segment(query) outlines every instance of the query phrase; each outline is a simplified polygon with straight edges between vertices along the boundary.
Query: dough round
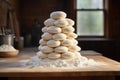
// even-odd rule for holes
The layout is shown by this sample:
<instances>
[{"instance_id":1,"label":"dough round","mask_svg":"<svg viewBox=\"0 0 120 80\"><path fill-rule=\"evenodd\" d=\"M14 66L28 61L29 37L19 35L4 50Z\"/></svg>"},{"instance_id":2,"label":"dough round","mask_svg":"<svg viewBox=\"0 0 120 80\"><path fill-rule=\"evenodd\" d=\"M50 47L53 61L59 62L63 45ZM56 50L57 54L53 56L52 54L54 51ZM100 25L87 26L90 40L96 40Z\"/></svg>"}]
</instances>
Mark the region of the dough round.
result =
<instances>
[{"instance_id":1,"label":"dough round","mask_svg":"<svg viewBox=\"0 0 120 80\"><path fill-rule=\"evenodd\" d=\"M68 52L61 54L62 56L62 58L66 59L70 59L74 57L74 53L70 52Z\"/></svg>"},{"instance_id":2,"label":"dough round","mask_svg":"<svg viewBox=\"0 0 120 80\"><path fill-rule=\"evenodd\" d=\"M76 58L80 58L81 56L80 52L74 52Z\"/></svg>"},{"instance_id":3,"label":"dough round","mask_svg":"<svg viewBox=\"0 0 120 80\"><path fill-rule=\"evenodd\" d=\"M69 49L69 51L74 52L80 51L82 49L78 46L71 46L67 49Z\"/></svg>"},{"instance_id":4,"label":"dough round","mask_svg":"<svg viewBox=\"0 0 120 80\"><path fill-rule=\"evenodd\" d=\"M47 32L47 27L43 27L42 30L42 32L45 32L43 33Z\"/></svg>"},{"instance_id":5,"label":"dough round","mask_svg":"<svg viewBox=\"0 0 120 80\"><path fill-rule=\"evenodd\" d=\"M54 19L50 18L46 20L45 19L44 24L46 26L53 26L55 21Z\"/></svg>"},{"instance_id":6,"label":"dough round","mask_svg":"<svg viewBox=\"0 0 120 80\"><path fill-rule=\"evenodd\" d=\"M47 44L47 41L46 41L42 39L40 41L39 39L39 44L43 46Z\"/></svg>"},{"instance_id":7,"label":"dough round","mask_svg":"<svg viewBox=\"0 0 120 80\"><path fill-rule=\"evenodd\" d=\"M65 12L61 11L54 11L56 12L52 12L50 15L51 18L56 19L62 19L66 18L67 14Z\"/></svg>"},{"instance_id":8,"label":"dough round","mask_svg":"<svg viewBox=\"0 0 120 80\"><path fill-rule=\"evenodd\" d=\"M73 41L69 39L66 39L62 41L62 45L65 46L72 46L73 45Z\"/></svg>"},{"instance_id":9,"label":"dough round","mask_svg":"<svg viewBox=\"0 0 120 80\"><path fill-rule=\"evenodd\" d=\"M51 47L55 47L60 46L60 41L53 40L49 40L47 43L47 46Z\"/></svg>"},{"instance_id":10,"label":"dough round","mask_svg":"<svg viewBox=\"0 0 120 80\"><path fill-rule=\"evenodd\" d=\"M76 23L71 19L67 18L65 19L67 20L69 24L68 25L72 26Z\"/></svg>"},{"instance_id":11,"label":"dough round","mask_svg":"<svg viewBox=\"0 0 120 80\"><path fill-rule=\"evenodd\" d=\"M78 44L78 41L74 39L72 39L73 44L76 45Z\"/></svg>"},{"instance_id":12,"label":"dough round","mask_svg":"<svg viewBox=\"0 0 120 80\"><path fill-rule=\"evenodd\" d=\"M44 53L50 53L54 51L54 49L50 47L46 46L42 46L40 50L41 51Z\"/></svg>"},{"instance_id":13,"label":"dough round","mask_svg":"<svg viewBox=\"0 0 120 80\"><path fill-rule=\"evenodd\" d=\"M52 39L52 34L48 33L45 33L41 36L43 40L48 40Z\"/></svg>"},{"instance_id":14,"label":"dough round","mask_svg":"<svg viewBox=\"0 0 120 80\"><path fill-rule=\"evenodd\" d=\"M71 26L70 27L66 27L62 28L62 32L67 34L72 33L76 30Z\"/></svg>"},{"instance_id":15,"label":"dough round","mask_svg":"<svg viewBox=\"0 0 120 80\"><path fill-rule=\"evenodd\" d=\"M36 53L39 58L43 59L47 58L47 54L45 54L40 51Z\"/></svg>"},{"instance_id":16,"label":"dough round","mask_svg":"<svg viewBox=\"0 0 120 80\"><path fill-rule=\"evenodd\" d=\"M38 50L42 50L40 49L44 46L40 45L38 48Z\"/></svg>"},{"instance_id":17,"label":"dough round","mask_svg":"<svg viewBox=\"0 0 120 80\"><path fill-rule=\"evenodd\" d=\"M62 33L58 33L58 34L53 35L53 39L56 40L64 40L68 37L66 35Z\"/></svg>"},{"instance_id":18,"label":"dough round","mask_svg":"<svg viewBox=\"0 0 120 80\"><path fill-rule=\"evenodd\" d=\"M55 26L52 26L48 27L47 31L52 34L53 32L53 34L60 33L61 33L62 29L61 31L61 28Z\"/></svg>"},{"instance_id":19,"label":"dough round","mask_svg":"<svg viewBox=\"0 0 120 80\"><path fill-rule=\"evenodd\" d=\"M55 52L59 53L63 53L68 52L68 48L64 46L60 46L55 48Z\"/></svg>"},{"instance_id":20,"label":"dough round","mask_svg":"<svg viewBox=\"0 0 120 80\"><path fill-rule=\"evenodd\" d=\"M78 37L78 35L74 33L70 33L70 35L69 33L67 37L69 38L67 39L76 38Z\"/></svg>"},{"instance_id":21,"label":"dough round","mask_svg":"<svg viewBox=\"0 0 120 80\"><path fill-rule=\"evenodd\" d=\"M57 20L54 22L55 26L60 27L65 27L69 24L68 23L66 19L60 19L58 20Z\"/></svg>"},{"instance_id":22,"label":"dough round","mask_svg":"<svg viewBox=\"0 0 120 80\"><path fill-rule=\"evenodd\" d=\"M62 54L54 53L55 52L48 54L48 58L51 59L58 59L62 56L60 55Z\"/></svg>"}]
</instances>

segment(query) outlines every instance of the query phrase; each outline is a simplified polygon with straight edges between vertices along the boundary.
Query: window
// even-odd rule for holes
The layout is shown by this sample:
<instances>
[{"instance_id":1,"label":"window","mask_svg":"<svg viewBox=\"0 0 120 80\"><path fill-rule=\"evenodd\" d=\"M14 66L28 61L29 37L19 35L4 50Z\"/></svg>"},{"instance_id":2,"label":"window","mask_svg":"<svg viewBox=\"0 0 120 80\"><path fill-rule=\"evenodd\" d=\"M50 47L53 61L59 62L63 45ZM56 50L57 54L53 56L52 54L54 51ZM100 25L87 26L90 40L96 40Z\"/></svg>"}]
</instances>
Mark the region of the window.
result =
<instances>
[{"instance_id":1,"label":"window","mask_svg":"<svg viewBox=\"0 0 120 80\"><path fill-rule=\"evenodd\" d=\"M77 12L77 22L76 27L77 25L77 34L80 36L104 36L104 13L103 0L78 0L76 1L77 3L77 10L76 8Z\"/></svg>"}]
</instances>

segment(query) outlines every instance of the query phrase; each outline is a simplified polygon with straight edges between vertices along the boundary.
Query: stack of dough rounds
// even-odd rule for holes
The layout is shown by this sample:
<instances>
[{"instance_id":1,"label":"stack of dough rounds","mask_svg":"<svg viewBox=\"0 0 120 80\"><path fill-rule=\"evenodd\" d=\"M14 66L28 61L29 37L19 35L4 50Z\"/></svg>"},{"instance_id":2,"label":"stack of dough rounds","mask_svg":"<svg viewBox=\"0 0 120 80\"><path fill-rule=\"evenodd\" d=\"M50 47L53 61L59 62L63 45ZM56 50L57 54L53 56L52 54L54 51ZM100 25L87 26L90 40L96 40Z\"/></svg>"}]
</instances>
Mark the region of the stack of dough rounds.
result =
<instances>
[{"instance_id":1,"label":"stack of dough rounds","mask_svg":"<svg viewBox=\"0 0 120 80\"><path fill-rule=\"evenodd\" d=\"M78 45L77 47L78 41L74 39L77 38L77 34L74 33L75 30L73 26L74 26L75 22L71 19L67 18L66 19L67 15L65 12L59 11L55 11L50 14L50 18L49 18L46 20L44 22L45 27L42 28L42 31L43 33L39 42L40 46L37 48L40 50L37 54L38 57L42 59L49 59L53 60L60 59L72 59L78 56L81 49Z\"/></svg>"}]
</instances>

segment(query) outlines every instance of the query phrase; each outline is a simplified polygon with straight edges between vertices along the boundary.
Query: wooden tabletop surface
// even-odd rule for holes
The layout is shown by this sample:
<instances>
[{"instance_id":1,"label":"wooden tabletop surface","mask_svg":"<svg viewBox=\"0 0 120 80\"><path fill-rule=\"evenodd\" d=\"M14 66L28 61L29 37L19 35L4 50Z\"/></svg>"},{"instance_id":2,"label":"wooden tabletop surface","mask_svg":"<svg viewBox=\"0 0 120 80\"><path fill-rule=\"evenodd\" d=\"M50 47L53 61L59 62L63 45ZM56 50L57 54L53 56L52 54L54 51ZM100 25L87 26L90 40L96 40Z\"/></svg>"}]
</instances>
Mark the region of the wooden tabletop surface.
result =
<instances>
[{"instance_id":1,"label":"wooden tabletop surface","mask_svg":"<svg viewBox=\"0 0 120 80\"><path fill-rule=\"evenodd\" d=\"M58 76L60 77L71 76L75 77L76 76L106 76L104 75L109 76L117 76L119 75L120 77L120 63L118 62L105 57L98 53L93 51L85 51L81 52L83 56L85 56L89 58L94 59L94 60L105 64L105 65L94 66L90 67L69 69L57 69L53 68L55 69L49 68L34 68L19 66L18 63L22 63L20 62L30 59L30 57L34 56L37 50L34 48L29 48L27 49L26 49L22 51L20 51L19 55L17 57L11 58L0 58L0 77L41 77L39 76L44 77L54 77Z\"/></svg>"}]
</instances>

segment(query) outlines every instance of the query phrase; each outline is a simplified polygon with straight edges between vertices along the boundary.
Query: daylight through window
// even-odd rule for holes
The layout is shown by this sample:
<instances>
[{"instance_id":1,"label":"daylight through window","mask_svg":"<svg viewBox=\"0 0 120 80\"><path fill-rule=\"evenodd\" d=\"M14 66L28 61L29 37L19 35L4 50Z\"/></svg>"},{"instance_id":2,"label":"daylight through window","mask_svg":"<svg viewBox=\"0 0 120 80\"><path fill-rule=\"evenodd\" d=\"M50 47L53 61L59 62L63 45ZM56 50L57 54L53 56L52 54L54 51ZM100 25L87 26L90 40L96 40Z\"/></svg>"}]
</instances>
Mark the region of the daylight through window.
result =
<instances>
[{"instance_id":1,"label":"daylight through window","mask_svg":"<svg viewBox=\"0 0 120 80\"><path fill-rule=\"evenodd\" d=\"M77 34L80 36L104 36L104 11L103 4L103 0L77 0Z\"/></svg>"}]
</instances>

